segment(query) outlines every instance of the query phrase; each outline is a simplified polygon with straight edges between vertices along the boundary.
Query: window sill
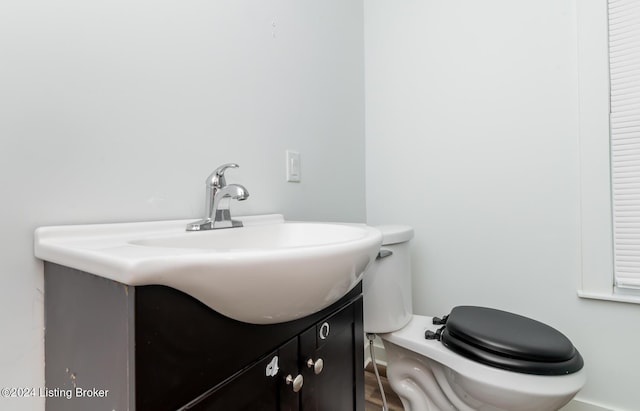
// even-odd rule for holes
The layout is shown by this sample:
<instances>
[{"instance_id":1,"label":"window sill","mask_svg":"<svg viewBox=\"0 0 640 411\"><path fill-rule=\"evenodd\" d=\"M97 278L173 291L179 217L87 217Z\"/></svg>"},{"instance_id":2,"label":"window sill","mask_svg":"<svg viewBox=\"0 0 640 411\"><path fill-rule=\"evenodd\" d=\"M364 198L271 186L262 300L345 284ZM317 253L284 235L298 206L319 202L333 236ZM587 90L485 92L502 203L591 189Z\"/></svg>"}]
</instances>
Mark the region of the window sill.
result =
<instances>
[{"instance_id":1,"label":"window sill","mask_svg":"<svg viewBox=\"0 0 640 411\"><path fill-rule=\"evenodd\" d=\"M577 294L581 298L601 300L617 302L626 303L640 304L640 295L629 295L613 293L603 293L589 292L581 290L578 290Z\"/></svg>"}]
</instances>

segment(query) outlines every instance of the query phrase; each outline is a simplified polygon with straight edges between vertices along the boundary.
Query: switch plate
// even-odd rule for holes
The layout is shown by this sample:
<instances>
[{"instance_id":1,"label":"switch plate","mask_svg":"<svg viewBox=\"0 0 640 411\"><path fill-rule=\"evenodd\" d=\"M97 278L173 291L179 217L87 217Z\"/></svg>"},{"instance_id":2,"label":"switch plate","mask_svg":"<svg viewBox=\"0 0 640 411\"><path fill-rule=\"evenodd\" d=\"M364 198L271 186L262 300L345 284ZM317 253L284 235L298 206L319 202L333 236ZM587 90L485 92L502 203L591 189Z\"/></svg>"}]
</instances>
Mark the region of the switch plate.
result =
<instances>
[{"instance_id":1,"label":"switch plate","mask_svg":"<svg viewBox=\"0 0 640 411\"><path fill-rule=\"evenodd\" d=\"M296 151L288 150L286 152L286 178L288 182L301 182L301 164L300 153Z\"/></svg>"}]
</instances>

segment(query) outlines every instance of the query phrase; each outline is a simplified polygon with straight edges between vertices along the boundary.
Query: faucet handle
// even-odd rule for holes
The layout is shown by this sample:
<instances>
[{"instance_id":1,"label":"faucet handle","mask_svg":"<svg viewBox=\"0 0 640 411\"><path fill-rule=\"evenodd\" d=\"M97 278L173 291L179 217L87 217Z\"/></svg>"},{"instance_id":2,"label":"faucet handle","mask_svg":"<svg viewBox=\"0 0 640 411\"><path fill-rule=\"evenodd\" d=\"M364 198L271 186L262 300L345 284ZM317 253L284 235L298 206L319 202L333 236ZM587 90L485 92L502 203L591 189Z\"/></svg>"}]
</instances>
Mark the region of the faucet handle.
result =
<instances>
[{"instance_id":1,"label":"faucet handle","mask_svg":"<svg viewBox=\"0 0 640 411\"><path fill-rule=\"evenodd\" d=\"M224 172L229 168L237 168L240 166L235 163L227 163L222 165L215 169L209 177L207 177L206 182L208 185L220 188L224 187L226 185L226 181L224 177Z\"/></svg>"}]
</instances>

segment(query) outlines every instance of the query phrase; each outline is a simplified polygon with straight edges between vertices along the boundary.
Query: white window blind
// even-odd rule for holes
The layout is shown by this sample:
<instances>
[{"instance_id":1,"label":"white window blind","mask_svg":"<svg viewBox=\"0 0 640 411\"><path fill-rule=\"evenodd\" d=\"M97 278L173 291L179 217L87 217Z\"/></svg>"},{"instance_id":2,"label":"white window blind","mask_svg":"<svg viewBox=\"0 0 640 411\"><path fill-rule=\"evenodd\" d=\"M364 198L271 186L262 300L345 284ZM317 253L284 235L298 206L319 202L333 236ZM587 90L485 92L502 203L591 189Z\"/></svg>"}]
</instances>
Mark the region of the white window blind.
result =
<instances>
[{"instance_id":1,"label":"white window blind","mask_svg":"<svg viewBox=\"0 0 640 411\"><path fill-rule=\"evenodd\" d=\"M640 0L609 0L609 33L611 108L610 120L611 138L612 192L613 209L615 284L618 288L633 288L640 289Z\"/></svg>"}]
</instances>

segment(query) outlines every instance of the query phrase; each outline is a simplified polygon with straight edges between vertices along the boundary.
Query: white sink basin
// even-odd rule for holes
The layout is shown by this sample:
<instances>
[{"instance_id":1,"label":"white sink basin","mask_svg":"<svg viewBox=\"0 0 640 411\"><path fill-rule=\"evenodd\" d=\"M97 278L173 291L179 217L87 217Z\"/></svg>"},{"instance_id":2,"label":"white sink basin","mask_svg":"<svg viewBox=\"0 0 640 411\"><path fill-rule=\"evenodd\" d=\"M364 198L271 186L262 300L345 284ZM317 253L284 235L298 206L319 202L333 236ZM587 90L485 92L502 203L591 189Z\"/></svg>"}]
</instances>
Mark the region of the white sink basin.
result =
<instances>
[{"instance_id":1,"label":"white sink basin","mask_svg":"<svg viewBox=\"0 0 640 411\"><path fill-rule=\"evenodd\" d=\"M381 242L381 233L376 229L363 225L327 223L287 222L279 214L239 218L246 227L187 233L184 226L192 220L117 224L41 227L35 231L35 254L38 258L77 269L129 285L143 285L158 284L172 287L191 295L218 312L231 318L248 323L265 324L284 322L310 315L328 306L343 296L357 284L368 264L376 258Z\"/></svg>"}]
</instances>

